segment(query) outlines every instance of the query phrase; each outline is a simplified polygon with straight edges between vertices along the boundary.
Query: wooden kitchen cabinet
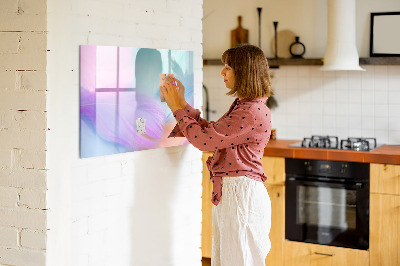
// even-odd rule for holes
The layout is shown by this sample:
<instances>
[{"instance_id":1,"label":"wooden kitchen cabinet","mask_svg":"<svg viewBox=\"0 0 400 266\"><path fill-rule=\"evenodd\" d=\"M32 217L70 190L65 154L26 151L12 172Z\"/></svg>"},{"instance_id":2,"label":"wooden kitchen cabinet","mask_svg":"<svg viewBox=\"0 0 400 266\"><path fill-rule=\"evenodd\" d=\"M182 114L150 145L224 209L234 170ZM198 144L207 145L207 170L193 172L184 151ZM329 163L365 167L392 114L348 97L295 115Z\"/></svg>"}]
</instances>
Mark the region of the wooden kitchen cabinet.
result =
<instances>
[{"instance_id":1,"label":"wooden kitchen cabinet","mask_svg":"<svg viewBox=\"0 0 400 266\"><path fill-rule=\"evenodd\" d=\"M370 266L383 266L400 265L400 183L400 165L378 164L370 164L371 172L370 176L371 182L370 207Z\"/></svg>"},{"instance_id":2,"label":"wooden kitchen cabinet","mask_svg":"<svg viewBox=\"0 0 400 266\"><path fill-rule=\"evenodd\" d=\"M263 168L268 178L265 183L271 202L271 230L269 235L271 243L271 249L266 259L266 266L270 266L283 265L284 236L285 234L285 187L284 188L285 180L285 158L281 157L276 157L264 156L262 159Z\"/></svg>"},{"instance_id":3,"label":"wooden kitchen cabinet","mask_svg":"<svg viewBox=\"0 0 400 266\"><path fill-rule=\"evenodd\" d=\"M312 244L299 242L289 241L286 240L284 244L285 248L284 249L285 254L284 265L287 266L358 266L365 266L369 265L369 255L368 251L345 248L330 246Z\"/></svg>"},{"instance_id":4,"label":"wooden kitchen cabinet","mask_svg":"<svg viewBox=\"0 0 400 266\"><path fill-rule=\"evenodd\" d=\"M400 196L396 195L391 195L377 194L373 193L370 197L370 254L371 266L385 266L400 265Z\"/></svg>"},{"instance_id":5,"label":"wooden kitchen cabinet","mask_svg":"<svg viewBox=\"0 0 400 266\"><path fill-rule=\"evenodd\" d=\"M283 265L284 236L285 234L285 224L284 220L285 216L284 209L285 211L285 193L285 187L283 186L271 185L265 184L271 201L271 228L269 236L271 243L271 249L268 254L266 258L266 266L270 266Z\"/></svg>"},{"instance_id":6,"label":"wooden kitchen cabinet","mask_svg":"<svg viewBox=\"0 0 400 266\"><path fill-rule=\"evenodd\" d=\"M284 182L285 178L284 171L284 165L285 159L282 157L263 157L262 161L266 174L268 178L265 184L266 187L271 200L272 210L272 216L270 238L272 247L266 259L266 266L272 265L271 266L283 265L284 223ZM203 153L203 179L202 210L202 257L210 258L212 254L212 205L211 201L212 189L212 184L210 181L210 176L206 164L208 157L213 155L210 151Z\"/></svg>"},{"instance_id":7,"label":"wooden kitchen cabinet","mask_svg":"<svg viewBox=\"0 0 400 266\"><path fill-rule=\"evenodd\" d=\"M281 157L278 157L264 156L261 161L262 162L264 171L268 178L267 179L265 183L265 184L274 185L285 185L285 158Z\"/></svg>"},{"instance_id":8,"label":"wooden kitchen cabinet","mask_svg":"<svg viewBox=\"0 0 400 266\"><path fill-rule=\"evenodd\" d=\"M371 193L380 193L385 194L400 195L400 165L382 164L378 164L370 163L370 189Z\"/></svg>"},{"instance_id":9,"label":"wooden kitchen cabinet","mask_svg":"<svg viewBox=\"0 0 400 266\"><path fill-rule=\"evenodd\" d=\"M210 175L206 163L208 157L214 154L210 152L204 152L202 156L203 166L203 179L202 184L203 188L202 197L202 230L201 241L202 257L211 258L212 252L212 207L213 205L211 201L212 191L212 183L210 180Z\"/></svg>"}]
</instances>

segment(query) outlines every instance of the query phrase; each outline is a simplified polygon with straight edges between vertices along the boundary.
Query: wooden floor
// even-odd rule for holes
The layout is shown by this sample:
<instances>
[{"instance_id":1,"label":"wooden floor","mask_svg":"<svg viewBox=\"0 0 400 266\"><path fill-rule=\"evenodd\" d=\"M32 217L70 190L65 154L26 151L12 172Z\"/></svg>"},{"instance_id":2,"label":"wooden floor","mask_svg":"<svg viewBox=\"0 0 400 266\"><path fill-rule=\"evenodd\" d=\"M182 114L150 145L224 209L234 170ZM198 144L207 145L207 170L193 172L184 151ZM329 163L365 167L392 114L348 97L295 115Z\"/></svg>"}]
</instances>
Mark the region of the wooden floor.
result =
<instances>
[{"instance_id":1,"label":"wooden floor","mask_svg":"<svg viewBox=\"0 0 400 266\"><path fill-rule=\"evenodd\" d=\"M202 266L211 266L211 259L209 258L204 258L203 256L202 261Z\"/></svg>"}]
</instances>

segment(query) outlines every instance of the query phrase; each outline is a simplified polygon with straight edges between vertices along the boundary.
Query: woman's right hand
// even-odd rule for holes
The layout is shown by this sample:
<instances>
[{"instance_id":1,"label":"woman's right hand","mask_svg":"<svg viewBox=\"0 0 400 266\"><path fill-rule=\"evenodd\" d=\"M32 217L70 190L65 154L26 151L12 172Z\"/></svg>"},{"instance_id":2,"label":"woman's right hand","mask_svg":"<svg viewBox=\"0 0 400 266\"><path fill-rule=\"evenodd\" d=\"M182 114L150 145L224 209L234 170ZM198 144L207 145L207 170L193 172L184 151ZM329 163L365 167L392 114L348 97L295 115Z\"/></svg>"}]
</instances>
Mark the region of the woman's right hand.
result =
<instances>
[{"instance_id":1,"label":"woman's right hand","mask_svg":"<svg viewBox=\"0 0 400 266\"><path fill-rule=\"evenodd\" d=\"M187 104L187 103L185 99L185 89L181 81L174 77L169 76L168 78L169 78L171 82L175 81L177 84L178 89L179 87L178 94L180 104L184 109Z\"/></svg>"}]
</instances>

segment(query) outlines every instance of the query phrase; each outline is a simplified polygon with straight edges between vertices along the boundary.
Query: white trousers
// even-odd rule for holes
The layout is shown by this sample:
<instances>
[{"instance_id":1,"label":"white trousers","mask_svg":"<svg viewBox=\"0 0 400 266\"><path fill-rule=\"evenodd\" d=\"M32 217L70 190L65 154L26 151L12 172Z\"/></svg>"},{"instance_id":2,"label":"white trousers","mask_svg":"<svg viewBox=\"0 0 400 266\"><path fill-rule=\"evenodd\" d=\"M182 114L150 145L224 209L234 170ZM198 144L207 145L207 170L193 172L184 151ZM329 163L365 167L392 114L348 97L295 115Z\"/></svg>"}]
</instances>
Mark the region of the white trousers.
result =
<instances>
[{"instance_id":1,"label":"white trousers","mask_svg":"<svg viewBox=\"0 0 400 266\"><path fill-rule=\"evenodd\" d=\"M221 200L217 206L213 205L212 216L213 231L212 244L212 253L211 266L261 266L265 265L265 259L271 247L269 236L271 221L271 202L267 191L263 183L244 176L238 177L222 177L222 195Z\"/></svg>"}]
</instances>

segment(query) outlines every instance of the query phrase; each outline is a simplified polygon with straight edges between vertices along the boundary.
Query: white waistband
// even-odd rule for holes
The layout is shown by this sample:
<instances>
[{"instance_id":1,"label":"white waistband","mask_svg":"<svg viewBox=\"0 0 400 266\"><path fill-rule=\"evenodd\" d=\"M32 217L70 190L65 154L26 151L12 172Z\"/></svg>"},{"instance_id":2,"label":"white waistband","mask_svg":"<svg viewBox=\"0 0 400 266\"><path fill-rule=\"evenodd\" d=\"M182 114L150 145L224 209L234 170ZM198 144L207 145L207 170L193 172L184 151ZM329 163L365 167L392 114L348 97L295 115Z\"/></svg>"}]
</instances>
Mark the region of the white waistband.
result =
<instances>
[{"instance_id":1,"label":"white waistband","mask_svg":"<svg viewBox=\"0 0 400 266\"><path fill-rule=\"evenodd\" d=\"M256 180L249 178L246 176L240 176L232 177L228 176L226 177L222 177L222 183L235 183L247 181L253 180L251 181L256 181Z\"/></svg>"}]
</instances>

